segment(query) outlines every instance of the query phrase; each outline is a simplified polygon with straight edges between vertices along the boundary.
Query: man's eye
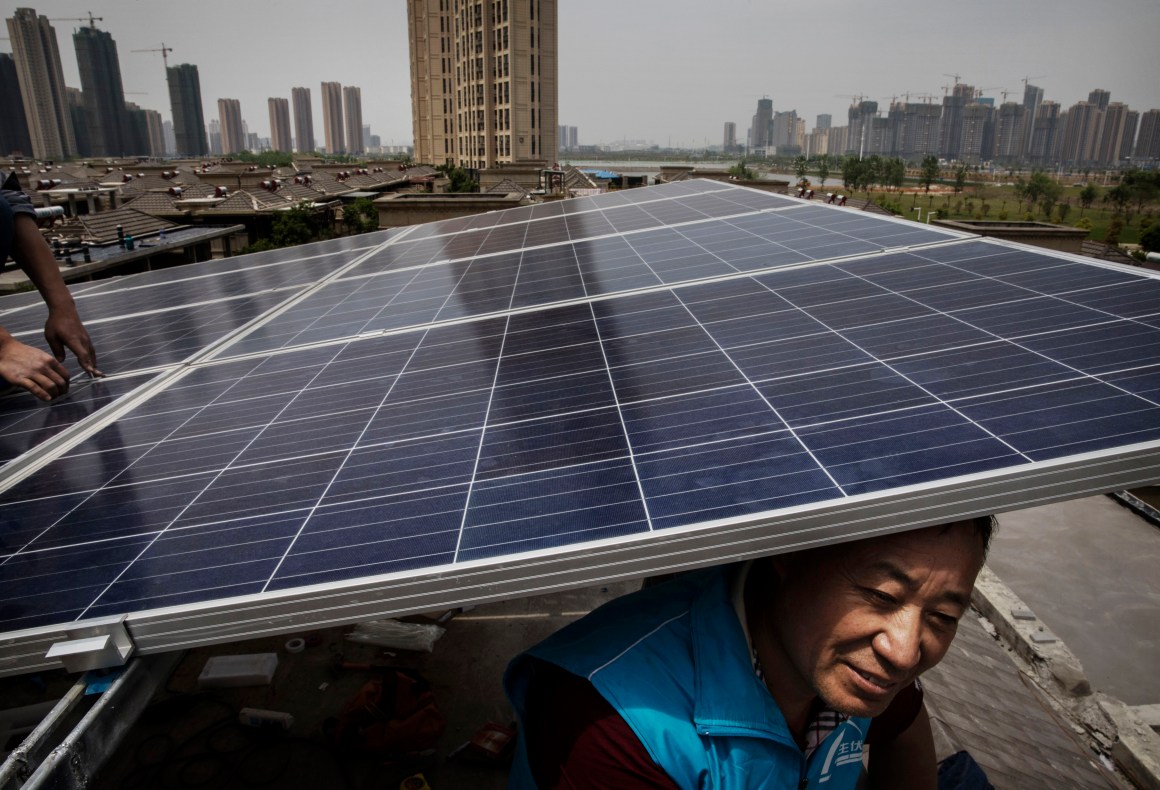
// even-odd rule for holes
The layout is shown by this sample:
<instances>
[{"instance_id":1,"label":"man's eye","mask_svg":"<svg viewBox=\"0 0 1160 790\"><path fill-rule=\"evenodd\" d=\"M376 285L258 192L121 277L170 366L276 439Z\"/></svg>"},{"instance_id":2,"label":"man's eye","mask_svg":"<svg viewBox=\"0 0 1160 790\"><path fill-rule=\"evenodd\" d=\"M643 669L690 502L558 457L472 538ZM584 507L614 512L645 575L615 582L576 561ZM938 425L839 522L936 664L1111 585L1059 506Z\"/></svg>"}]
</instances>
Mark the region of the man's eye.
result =
<instances>
[{"instance_id":1,"label":"man's eye","mask_svg":"<svg viewBox=\"0 0 1160 790\"><path fill-rule=\"evenodd\" d=\"M879 605L888 606L893 605L897 603L896 599L891 595L883 591L872 588L864 588L864 592L869 599L874 603Z\"/></svg>"},{"instance_id":2,"label":"man's eye","mask_svg":"<svg viewBox=\"0 0 1160 790\"><path fill-rule=\"evenodd\" d=\"M956 628L959 621L959 618L953 615L936 611L931 613L932 616L936 621L940 625L947 628Z\"/></svg>"}]
</instances>

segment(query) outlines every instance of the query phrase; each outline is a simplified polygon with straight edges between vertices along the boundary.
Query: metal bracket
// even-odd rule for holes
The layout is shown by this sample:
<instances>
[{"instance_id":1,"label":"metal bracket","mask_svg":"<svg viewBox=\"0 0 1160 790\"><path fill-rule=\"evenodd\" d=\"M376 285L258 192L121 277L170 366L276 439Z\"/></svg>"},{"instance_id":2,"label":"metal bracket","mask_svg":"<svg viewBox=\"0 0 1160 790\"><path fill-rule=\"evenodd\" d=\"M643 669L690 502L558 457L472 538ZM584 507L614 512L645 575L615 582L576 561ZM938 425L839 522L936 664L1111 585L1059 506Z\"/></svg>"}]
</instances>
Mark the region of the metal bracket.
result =
<instances>
[{"instance_id":1,"label":"metal bracket","mask_svg":"<svg viewBox=\"0 0 1160 790\"><path fill-rule=\"evenodd\" d=\"M87 622L82 626L67 631L68 640L54 643L47 652L46 659L59 661L69 673L123 666L135 650L126 626L126 614Z\"/></svg>"}]
</instances>

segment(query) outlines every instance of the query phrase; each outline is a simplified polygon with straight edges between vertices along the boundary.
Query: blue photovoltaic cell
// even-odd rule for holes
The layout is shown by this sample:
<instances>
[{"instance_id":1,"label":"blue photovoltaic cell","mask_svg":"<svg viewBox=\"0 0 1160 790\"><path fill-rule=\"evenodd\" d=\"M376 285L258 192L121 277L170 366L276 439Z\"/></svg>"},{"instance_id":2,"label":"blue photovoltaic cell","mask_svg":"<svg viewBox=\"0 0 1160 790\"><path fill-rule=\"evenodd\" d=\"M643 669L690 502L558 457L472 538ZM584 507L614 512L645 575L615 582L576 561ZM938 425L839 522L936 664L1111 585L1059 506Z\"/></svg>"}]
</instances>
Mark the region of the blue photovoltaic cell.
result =
<instances>
[{"instance_id":1,"label":"blue photovoltaic cell","mask_svg":"<svg viewBox=\"0 0 1160 790\"><path fill-rule=\"evenodd\" d=\"M149 379L150 377L132 376L113 380L81 378L73 382L67 394L46 404L25 391L14 393L0 401L0 465L10 461L100 410L104 406L117 400Z\"/></svg>"},{"instance_id":2,"label":"blue photovoltaic cell","mask_svg":"<svg viewBox=\"0 0 1160 790\"><path fill-rule=\"evenodd\" d=\"M374 237L384 245L363 266L300 297L293 289L268 294L261 286L318 283L369 250L367 237L348 245L233 259L237 272L154 281L146 287L93 293L91 305L134 305L140 315L104 316L89 324L105 367L127 370L195 362L123 416L49 458L41 470L0 493L0 628L8 630L429 569L441 572L519 554L708 525L722 519L775 518L778 511L1030 465L1160 440L1160 333L1155 278L868 215L713 182L680 183L454 220ZM25 397L0 400L0 445L13 457L121 396L144 379L129 378L88 385L55 405L33 408ZM250 321L256 326L208 361L196 354ZM134 295L156 295L145 313ZM883 254L882 248L929 245ZM192 305L203 284L206 304Z\"/></svg>"}]
</instances>

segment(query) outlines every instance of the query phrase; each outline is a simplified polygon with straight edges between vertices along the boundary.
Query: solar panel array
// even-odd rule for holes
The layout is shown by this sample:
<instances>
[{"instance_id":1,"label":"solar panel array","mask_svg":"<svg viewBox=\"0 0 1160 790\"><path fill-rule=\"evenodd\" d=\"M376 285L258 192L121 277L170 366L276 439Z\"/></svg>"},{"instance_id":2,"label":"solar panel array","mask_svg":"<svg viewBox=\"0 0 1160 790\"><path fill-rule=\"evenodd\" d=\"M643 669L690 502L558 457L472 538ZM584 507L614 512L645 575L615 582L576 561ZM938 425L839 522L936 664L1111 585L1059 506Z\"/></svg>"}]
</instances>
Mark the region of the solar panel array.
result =
<instances>
[{"instance_id":1,"label":"solar panel array","mask_svg":"<svg viewBox=\"0 0 1160 790\"><path fill-rule=\"evenodd\" d=\"M139 650L156 650L482 600L749 556L1153 480L1160 424L1160 280L1140 272L714 182L696 181L547 204L130 277L86 290L76 297L111 379L88 383L49 407L21 395L0 400L0 476L0 672L44 666L44 646L95 618L125 616ZM35 334L38 311L21 305L0 315L21 334Z\"/></svg>"}]
</instances>

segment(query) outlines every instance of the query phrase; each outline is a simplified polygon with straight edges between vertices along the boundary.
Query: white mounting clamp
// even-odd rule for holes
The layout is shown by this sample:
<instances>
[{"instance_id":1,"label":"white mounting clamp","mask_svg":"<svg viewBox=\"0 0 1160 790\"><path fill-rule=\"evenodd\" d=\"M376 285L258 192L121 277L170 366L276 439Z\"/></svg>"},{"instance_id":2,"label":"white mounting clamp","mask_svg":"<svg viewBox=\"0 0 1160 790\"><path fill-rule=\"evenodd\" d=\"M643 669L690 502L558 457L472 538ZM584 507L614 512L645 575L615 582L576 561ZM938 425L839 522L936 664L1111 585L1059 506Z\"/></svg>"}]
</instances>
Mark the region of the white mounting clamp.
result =
<instances>
[{"instance_id":1,"label":"white mounting clamp","mask_svg":"<svg viewBox=\"0 0 1160 790\"><path fill-rule=\"evenodd\" d=\"M54 643L46 654L46 658L60 661L68 672L80 672L124 665L135 649L125 624L126 615L88 621L74 629L67 630L68 640Z\"/></svg>"}]
</instances>

